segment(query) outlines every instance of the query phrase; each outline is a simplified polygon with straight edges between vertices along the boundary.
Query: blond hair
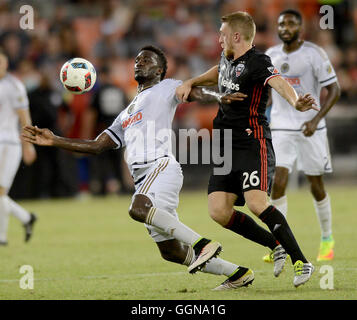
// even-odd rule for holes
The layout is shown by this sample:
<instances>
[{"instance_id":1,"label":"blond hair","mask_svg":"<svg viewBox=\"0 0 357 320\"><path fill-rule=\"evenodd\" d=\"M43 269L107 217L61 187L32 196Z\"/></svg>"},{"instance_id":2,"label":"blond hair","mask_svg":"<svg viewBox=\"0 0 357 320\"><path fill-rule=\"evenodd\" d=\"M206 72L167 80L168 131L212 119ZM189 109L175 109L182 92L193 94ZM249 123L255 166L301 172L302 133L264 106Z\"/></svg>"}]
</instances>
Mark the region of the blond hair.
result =
<instances>
[{"instance_id":1,"label":"blond hair","mask_svg":"<svg viewBox=\"0 0 357 320\"><path fill-rule=\"evenodd\" d=\"M223 23L227 23L231 29L235 32L240 32L243 37L244 40L248 42L252 42L255 36L256 31L256 27L253 19L247 12L239 11L221 17L221 22Z\"/></svg>"}]
</instances>

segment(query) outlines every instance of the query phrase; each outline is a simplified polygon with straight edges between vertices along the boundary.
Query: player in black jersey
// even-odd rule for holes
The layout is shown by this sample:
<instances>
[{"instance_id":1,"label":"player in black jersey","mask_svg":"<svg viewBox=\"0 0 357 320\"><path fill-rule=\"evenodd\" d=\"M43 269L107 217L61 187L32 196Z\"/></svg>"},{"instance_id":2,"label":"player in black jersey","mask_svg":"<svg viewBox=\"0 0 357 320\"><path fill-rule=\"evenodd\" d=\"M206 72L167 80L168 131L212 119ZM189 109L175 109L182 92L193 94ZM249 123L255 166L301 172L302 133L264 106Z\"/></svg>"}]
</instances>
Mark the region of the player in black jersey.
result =
<instances>
[{"instance_id":1,"label":"player in black jersey","mask_svg":"<svg viewBox=\"0 0 357 320\"><path fill-rule=\"evenodd\" d=\"M272 249L274 254L274 275L278 276L282 270L288 253L294 265L295 278L293 282L296 287L308 281L314 269L312 264L308 262L301 251L285 218L275 207L270 205L267 196L270 192L275 164L275 156L271 141L271 134L265 114L266 105L268 97L268 88L272 87L294 107L300 111L306 111L312 108L316 109L315 101L308 94L300 98L287 81L282 78L277 70L272 64L269 57L255 49L252 44L255 34L255 24L250 15L244 12L237 12L222 17L219 40L223 50L220 63L201 75L186 81L176 91L177 97L186 102L193 87L219 85L219 94L206 90L206 94L217 97L219 108L213 127L221 131L221 147L224 142L224 130L231 129L232 135L232 169L230 173L225 175L211 175L208 188L208 199L210 216L221 225L249 239ZM234 205L245 205L267 225L271 232L261 227L250 217L239 211L234 210Z\"/></svg>"}]
</instances>

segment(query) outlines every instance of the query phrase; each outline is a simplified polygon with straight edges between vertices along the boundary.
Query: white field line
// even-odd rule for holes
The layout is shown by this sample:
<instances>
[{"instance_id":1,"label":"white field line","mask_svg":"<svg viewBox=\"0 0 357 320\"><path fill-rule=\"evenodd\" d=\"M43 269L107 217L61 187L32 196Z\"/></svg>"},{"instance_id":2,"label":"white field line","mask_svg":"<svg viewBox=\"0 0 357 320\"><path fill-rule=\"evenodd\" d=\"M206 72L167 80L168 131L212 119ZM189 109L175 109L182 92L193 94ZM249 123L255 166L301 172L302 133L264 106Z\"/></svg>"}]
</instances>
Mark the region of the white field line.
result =
<instances>
[{"instance_id":1,"label":"white field line","mask_svg":"<svg viewBox=\"0 0 357 320\"><path fill-rule=\"evenodd\" d=\"M34 281L63 281L84 280L113 279L130 278L134 279L136 277L156 277L165 276L188 275L188 272L163 272L161 273L145 273L123 274L99 275L80 276L76 277L49 278L34 278ZM19 275L19 279L0 279L0 283L6 283L19 282L22 275ZM357 272L357 268L338 268L339 271L352 271ZM254 273L266 273L266 271L258 270L254 270Z\"/></svg>"}]
</instances>

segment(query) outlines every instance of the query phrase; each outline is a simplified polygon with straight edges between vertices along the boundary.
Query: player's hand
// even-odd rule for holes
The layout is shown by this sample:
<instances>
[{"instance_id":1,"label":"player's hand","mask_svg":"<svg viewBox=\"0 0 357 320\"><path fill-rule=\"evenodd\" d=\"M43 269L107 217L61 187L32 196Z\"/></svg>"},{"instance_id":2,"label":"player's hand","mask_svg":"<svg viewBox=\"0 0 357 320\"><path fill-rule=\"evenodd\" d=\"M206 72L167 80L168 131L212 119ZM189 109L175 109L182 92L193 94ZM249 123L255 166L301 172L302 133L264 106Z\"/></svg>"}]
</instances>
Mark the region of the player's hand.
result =
<instances>
[{"instance_id":1,"label":"player's hand","mask_svg":"<svg viewBox=\"0 0 357 320\"><path fill-rule=\"evenodd\" d=\"M303 96L299 96L298 100L296 101L295 106L296 110L303 112L312 109L318 111L319 111L319 108L318 108L314 99L310 94L306 94Z\"/></svg>"},{"instance_id":2,"label":"player's hand","mask_svg":"<svg viewBox=\"0 0 357 320\"><path fill-rule=\"evenodd\" d=\"M47 129L41 129L36 126L32 126L28 125L23 128L21 136L24 141L27 142L38 145L43 146L52 146L54 141L55 136L51 130Z\"/></svg>"},{"instance_id":3,"label":"player's hand","mask_svg":"<svg viewBox=\"0 0 357 320\"><path fill-rule=\"evenodd\" d=\"M176 97L177 97L179 101L184 102L188 102L188 98L192 88L192 85L190 81L188 80L184 82L183 83L183 84L177 87L176 90Z\"/></svg>"},{"instance_id":4,"label":"player's hand","mask_svg":"<svg viewBox=\"0 0 357 320\"><path fill-rule=\"evenodd\" d=\"M220 98L220 102L224 104L230 104L235 101L242 101L247 97L249 97L245 94L240 92L235 92L237 93L222 95Z\"/></svg>"},{"instance_id":5,"label":"player's hand","mask_svg":"<svg viewBox=\"0 0 357 320\"><path fill-rule=\"evenodd\" d=\"M35 149L33 145L28 143L24 143L23 146L23 153L22 158L23 156L23 162L27 165L31 165L36 160L37 156L36 150Z\"/></svg>"},{"instance_id":6,"label":"player's hand","mask_svg":"<svg viewBox=\"0 0 357 320\"><path fill-rule=\"evenodd\" d=\"M302 131L305 136L308 137L312 136L315 132L317 128L319 122L313 119L312 120L305 122L302 126Z\"/></svg>"}]
</instances>

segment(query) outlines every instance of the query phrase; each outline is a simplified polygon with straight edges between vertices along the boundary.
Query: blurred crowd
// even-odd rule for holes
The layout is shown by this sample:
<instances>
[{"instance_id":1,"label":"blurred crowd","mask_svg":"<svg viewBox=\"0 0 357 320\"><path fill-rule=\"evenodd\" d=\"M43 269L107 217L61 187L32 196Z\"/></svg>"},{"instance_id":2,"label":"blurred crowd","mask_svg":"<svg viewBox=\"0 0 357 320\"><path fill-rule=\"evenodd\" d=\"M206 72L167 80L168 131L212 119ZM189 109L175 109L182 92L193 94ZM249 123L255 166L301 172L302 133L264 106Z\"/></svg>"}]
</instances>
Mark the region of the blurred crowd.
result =
<instances>
[{"instance_id":1,"label":"blurred crowd","mask_svg":"<svg viewBox=\"0 0 357 320\"><path fill-rule=\"evenodd\" d=\"M277 35L277 16L282 9L293 8L300 10L304 19L305 39L315 42L326 50L336 70L342 89L341 103L351 106L357 102L357 5L355 0L239 0L88 0L12 1L0 0L0 45L8 56L10 70L24 82L29 94L33 123L39 126L47 127L64 136L75 138L93 138L114 119L136 92L136 83L133 77L133 58L141 47L148 44L154 44L164 49L169 61L168 76L183 80L201 73L217 63L221 50L218 40L220 17L224 14L239 10L249 11L257 24L256 46L262 51L279 42ZM57 151L40 151L37 168L18 173L27 175L31 185L14 186L19 196L43 197L90 192L97 194L127 192L132 191L132 182L125 166L118 167L113 164L124 157L120 150L99 159ZM74 95L65 92L59 80L59 72L64 62L73 57L84 57L94 64L99 75L96 85L88 95ZM188 107L183 104L178 110L175 120L175 127L209 127L217 108L209 108L196 105ZM320 6L334 2L334 30L322 30L319 23L322 16L319 12ZM19 21L23 15L19 10L24 3L34 8L34 28L26 31L20 28ZM41 175L43 180L39 187L38 178L41 171L47 171ZM59 190L50 189L55 184ZM64 160L68 165L62 167Z\"/></svg>"}]
</instances>

